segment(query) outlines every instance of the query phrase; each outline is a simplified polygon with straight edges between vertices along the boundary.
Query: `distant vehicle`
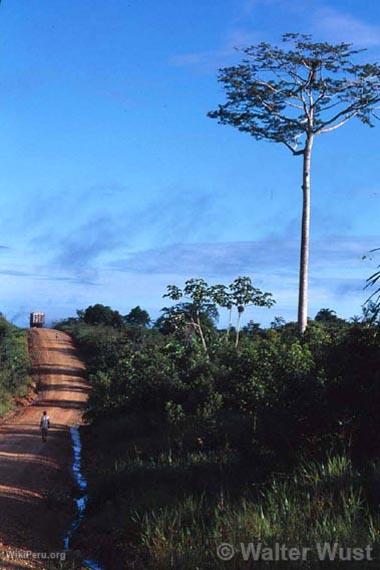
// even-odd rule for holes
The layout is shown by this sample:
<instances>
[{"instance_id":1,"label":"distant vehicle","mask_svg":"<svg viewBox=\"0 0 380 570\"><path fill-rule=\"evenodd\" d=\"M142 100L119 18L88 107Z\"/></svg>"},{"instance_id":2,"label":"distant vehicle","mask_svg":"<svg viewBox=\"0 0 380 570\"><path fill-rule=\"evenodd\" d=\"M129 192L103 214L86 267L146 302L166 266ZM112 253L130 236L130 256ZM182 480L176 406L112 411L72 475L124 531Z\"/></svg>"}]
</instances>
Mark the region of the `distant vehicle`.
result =
<instances>
[{"instance_id":1,"label":"distant vehicle","mask_svg":"<svg viewBox=\"0 0 380 570\"><path fill-rule=\"evenodd\" d=\"M45 322L45 314L42 312L33 312L31 313L30 314L30 327L33 328L41 328L44 326Z\"/></svg>"}]
</instances>

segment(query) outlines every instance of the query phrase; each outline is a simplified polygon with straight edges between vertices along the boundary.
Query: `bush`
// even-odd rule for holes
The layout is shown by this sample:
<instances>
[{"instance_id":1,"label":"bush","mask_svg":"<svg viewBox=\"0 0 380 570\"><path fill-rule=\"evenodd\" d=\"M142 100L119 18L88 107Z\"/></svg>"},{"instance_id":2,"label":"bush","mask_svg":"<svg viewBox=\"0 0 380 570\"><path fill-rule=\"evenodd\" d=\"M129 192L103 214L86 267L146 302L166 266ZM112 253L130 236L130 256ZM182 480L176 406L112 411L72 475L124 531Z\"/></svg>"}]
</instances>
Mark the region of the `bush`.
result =
<instances>
[{"instance_id":1,"label":"bush","mask_svg":"<svg viewBox=\"0 0 380 570\"><path fill-rule=\"evenodd\" d=\"M31 380L30 375L31 365L28 352L27 339L25 331L21 330L7 322L4 317L0 316L0 416L3 415L12 408L15 399L26 395Z\"/></svg>"}]
</instances>

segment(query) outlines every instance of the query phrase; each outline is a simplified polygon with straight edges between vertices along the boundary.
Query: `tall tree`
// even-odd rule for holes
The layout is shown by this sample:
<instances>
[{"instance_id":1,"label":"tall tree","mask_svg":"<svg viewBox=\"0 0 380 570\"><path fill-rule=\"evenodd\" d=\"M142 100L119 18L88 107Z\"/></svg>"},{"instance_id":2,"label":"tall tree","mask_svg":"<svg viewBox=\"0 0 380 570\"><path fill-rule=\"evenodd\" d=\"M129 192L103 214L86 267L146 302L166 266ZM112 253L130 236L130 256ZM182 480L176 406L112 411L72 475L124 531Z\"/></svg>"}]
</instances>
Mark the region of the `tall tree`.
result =
<instances>
[{"instance_id":1,"label":"tall tree","mask_svg":"<svg viewBox=\"0 0 380 570\"><path fill-rule=\"evenodd\" d=\"M231 125L259 140L281 143L295 156L302 157L302 213L299 282L298 325L301 334L307 326L310 223L310 181L312 150L316 136L334 131L351 119L356 118L366 125L372 126L380 99L380 66L376 64L356 64L351 60L363 50L357 50L347 43L334 44L313 42L310 35L288 33L282 36L283 48L264 42L244 49L245 57L240 64L220 69L219 81L224 85L227 101L216 110L209 113L209 117L217 119L221 124Z\"/></svg>"}]
</instances>

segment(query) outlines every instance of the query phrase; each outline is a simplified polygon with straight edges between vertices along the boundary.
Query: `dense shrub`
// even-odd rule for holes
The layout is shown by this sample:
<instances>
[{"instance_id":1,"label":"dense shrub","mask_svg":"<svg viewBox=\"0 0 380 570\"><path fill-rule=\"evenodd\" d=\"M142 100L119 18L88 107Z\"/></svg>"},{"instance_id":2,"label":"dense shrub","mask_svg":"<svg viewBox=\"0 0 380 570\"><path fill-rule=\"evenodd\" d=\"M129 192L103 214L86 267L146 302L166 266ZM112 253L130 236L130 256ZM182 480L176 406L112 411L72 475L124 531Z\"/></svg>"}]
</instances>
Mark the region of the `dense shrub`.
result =
<instances>
[{"instance_id":1,"label":"dense shrub","mask_svg":"<svg viewBox=\"0 0 380 570\"><path fill-rule=\"evenodd\" d=\"M7 412L12 406L15 398L25 396L30 382L30 362L28 352L26 332L8 323L5 318L0 315L0 416Z\"/></svg>"}]
</instances>

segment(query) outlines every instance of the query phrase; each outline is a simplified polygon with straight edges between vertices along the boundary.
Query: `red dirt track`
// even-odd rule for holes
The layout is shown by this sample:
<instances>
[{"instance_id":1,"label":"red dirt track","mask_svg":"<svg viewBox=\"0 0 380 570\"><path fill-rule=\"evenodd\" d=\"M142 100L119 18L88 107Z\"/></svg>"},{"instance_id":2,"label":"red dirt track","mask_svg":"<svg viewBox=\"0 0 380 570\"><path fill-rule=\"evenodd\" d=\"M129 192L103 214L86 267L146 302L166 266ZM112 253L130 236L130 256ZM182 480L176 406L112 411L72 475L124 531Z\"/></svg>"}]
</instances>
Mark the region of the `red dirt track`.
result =
<instances>
[{"instance_id":1,"label":"red dirt track","mask_svg":"<svg viewBox=\"0 0 380 570\"><path fill-rule=\"evenodd\" d=\"M46 329L32 329L29 334L29 348L32 359L34 375L39 387L38 395L31 405L24 408L0 425L0 569L35 568L45 568L45 564L31 559L5 557L4 551L19 551L48 552L63 551L62 535L69 526L73 514L70 510L70 498L61 497L63 491L69 494L72 486L71 471L72 454L69 428L81 423L82 413L90 389L83 377L84 365L78 356L70 336L58 331ZM39 427L39 422L43 409L50 415L51 426L47 443L42 442Z\"/></svg>"}]
</instances>

